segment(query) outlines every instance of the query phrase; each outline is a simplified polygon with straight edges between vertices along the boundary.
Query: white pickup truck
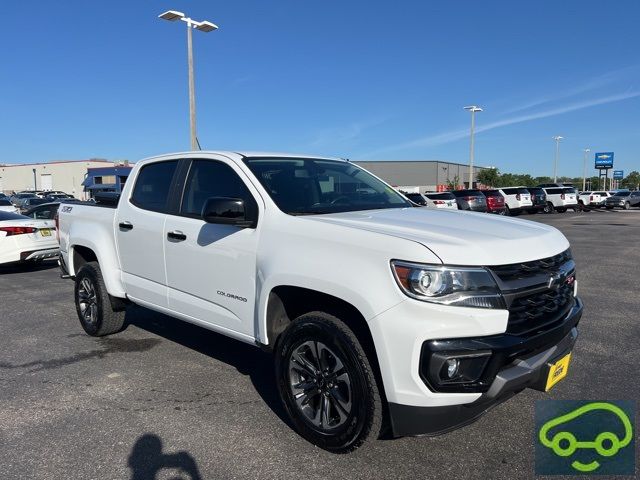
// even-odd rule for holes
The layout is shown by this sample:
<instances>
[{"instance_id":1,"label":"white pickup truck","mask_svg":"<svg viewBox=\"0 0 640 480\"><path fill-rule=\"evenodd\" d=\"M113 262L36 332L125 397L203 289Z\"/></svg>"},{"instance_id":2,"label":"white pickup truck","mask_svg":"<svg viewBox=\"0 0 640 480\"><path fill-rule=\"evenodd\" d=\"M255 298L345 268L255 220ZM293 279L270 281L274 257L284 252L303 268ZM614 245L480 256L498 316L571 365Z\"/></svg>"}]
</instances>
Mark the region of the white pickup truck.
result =
<instances>
[{"instance_id":1,"label":"white pickup truck","mask_svg":"<svg viewBox=\"0 0 640 480\"><path fill-rule=\"evenodd\" d=\"M81 325L88 334L98 336L120 332L128 303L138 304L273 352L277 384L285 409L299 433L318 446L334 452L347 452L382 434L392 436L442 433L473 421L496 404L527 387L546 391L566 374L583 306L576 294L575 266L567 240L557 229L538 223L469 212L416 208L390 186L351 162L314 157L226 152L191 152L157 157L137 162L116 205L63 204L58 216L63 275L75 279L75 301Z\"/></svg>"}]
</instances>

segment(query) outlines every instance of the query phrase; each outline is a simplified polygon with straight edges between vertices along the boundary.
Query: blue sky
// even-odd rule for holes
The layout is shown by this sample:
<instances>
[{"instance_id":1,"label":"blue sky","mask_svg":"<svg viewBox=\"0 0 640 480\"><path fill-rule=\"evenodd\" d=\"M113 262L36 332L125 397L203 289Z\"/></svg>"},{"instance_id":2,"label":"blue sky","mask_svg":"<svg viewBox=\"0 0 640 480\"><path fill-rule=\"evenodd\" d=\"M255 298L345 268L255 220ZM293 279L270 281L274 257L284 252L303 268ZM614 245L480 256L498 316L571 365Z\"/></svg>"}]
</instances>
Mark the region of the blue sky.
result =
<instances>
[{"instance_id":1,"label":"blue sky","mask_svg":"<svg viewBox=\"0 0 640 480\"><path fill-rule=\"evenodd\" d=\"M581 175L583 149L616 152L616 168L640 170L640 28L640 4L637 0L495 1L350 1L250 0L216 1L151 0L106 2L25 0L4 4L2 43L0 164L95 157L134 160L155 154L189 149L185 26L156 19L163 10L174 9L219 24L220 30L210 33L194 32L198 133L203 149L291 151L360 159L440 159L467 163L469 116L462 106L478 103L486 110L477 116L476 162L509 171L540 175L551 174L554 148L553 135L562 135L559 175Z\"/></svg>"}]
</instances>

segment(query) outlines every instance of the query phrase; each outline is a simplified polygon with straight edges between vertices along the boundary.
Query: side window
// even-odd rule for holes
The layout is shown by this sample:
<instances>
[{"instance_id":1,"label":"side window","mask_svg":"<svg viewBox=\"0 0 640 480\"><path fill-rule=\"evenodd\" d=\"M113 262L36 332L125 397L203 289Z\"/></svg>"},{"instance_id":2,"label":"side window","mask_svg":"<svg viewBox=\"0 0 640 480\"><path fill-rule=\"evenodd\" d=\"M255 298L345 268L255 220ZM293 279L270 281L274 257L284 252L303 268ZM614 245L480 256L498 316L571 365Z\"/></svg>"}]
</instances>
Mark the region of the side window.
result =
<instances>
[{"instance_id":1,"label":"side window","mask_svg":"<svg viewBox=\"0 0 640 480\"><path fill-rule=\"evenodd\" d=\"M235 171L229 166L221 162L210 160L193 160L185 185L180 211L181 215L200 218L205 201L212 197L220 197L239 198L244 200L246 204L254 205L255 201L245 184Z\"/></svg>"},{"instance_id":2,"label":"side window","mask_svg":"<svg viewBox=\"0 0 640 480\"><path fill-rule=\"evenodd\" d=\"M168 196L173 176L178 164L177 160L154 163L144 166L138 174L130 202L142 209L160 212L165 212L167 207Z\"/></svg>"}]
</instances>

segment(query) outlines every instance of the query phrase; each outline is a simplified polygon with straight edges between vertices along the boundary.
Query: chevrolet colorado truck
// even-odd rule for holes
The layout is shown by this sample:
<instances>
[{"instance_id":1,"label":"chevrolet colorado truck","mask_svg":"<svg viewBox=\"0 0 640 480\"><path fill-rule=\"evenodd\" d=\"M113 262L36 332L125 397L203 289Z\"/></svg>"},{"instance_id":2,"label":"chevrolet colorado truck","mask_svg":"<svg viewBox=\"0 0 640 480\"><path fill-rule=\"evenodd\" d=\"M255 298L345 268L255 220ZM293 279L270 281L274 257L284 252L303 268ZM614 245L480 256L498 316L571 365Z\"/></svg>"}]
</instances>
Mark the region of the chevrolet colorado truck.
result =
<instances>
[{"instance_id":1,"label":"chevrolet colorado truck","mask_svg":"<svg viewBox=\"0 0 640 480\"><path fill-rule=\"evenodd\" d=\"M58 220L63 275L75 280L75 303L81 326L88 335L101 336L122 331L126 306L134 303L273 352L278 392L295 429L312 443L332 452L348 452L379 436L436 435L467 424L526 387L546 391L566 375L583 306L576 294L575 264L566 238L556 229L539 223L456 210L416 208L386 183L351 162L333 159L276 154L199 151L159 156L136 163L119 198L106 203L61 205Z\"/></svg>"}]
</instances>

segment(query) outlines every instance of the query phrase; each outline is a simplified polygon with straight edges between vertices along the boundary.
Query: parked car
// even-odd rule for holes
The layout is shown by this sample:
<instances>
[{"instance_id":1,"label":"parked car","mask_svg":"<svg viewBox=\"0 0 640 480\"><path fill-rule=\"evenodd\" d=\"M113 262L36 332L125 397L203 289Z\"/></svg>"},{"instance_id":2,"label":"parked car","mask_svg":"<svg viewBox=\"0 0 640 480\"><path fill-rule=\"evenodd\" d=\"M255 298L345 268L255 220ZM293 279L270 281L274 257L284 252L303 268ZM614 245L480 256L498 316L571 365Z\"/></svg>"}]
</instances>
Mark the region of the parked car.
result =
<instances>
[{"instance_id":1,"label":"parked car","mask_svg":"<svg viewBox=\"0 0 640 480\"><path fill-rule=\"evenodd\" d=\"M525 187L505 187L498 190L504 196L507 215L517 215L533 206L529 190Z\"/></svg>"},{"instance_id":2,"label":"parked car","mask_svg":"<svg viewBox=\"0 0 640 480\"><path fill-rule=\"evenodd\" d=\"M487 212L486 198L480 190L474 189L467 189L463 190L455 190L450 192L455 196L458 207L461 210L467 210L481 212Z\"/></svg>"},{"instance_id":3,"label":"parked car","mask_svg":"<svg viewBox=\"0 0 640 480\"><path fill-rule=\"evenodd\" d=\"M37 197L34 193L15 193L17 194L13 194L10 198L11 203L15 206L19 208L21 208L23 204L26 199L34 198L38 198Z\"/></svg>"},{"instance_id":4,"label":"parked car","mask_svg":"<svg viewBox=\"0 0 640 480\"><path fill-rule=\"evenodd\" d=\"M529 192L531 197L532 205L531 207L528 207L527 212L532 214L537 213L544 210L545 206L547 205L546 194L543 188L537 187L528 187L527 189Z\"/></svg>"},{"instance_id":5,"label":"parked car","mask_svg":"<svg viewBox=\"0 0 640 480\"><path fill-rule=\"evenodd\" d=\"M23 261L37 261L58 256L59 248L55 233L55 226L52 220L36 220L15 213L0 211L0 264Z\"/></svg>"},{"instance_id":6,"label":"parked car","mask_svg":"<svg viewBox=\"0 0 640 480\"><path fill-rule=\"evenodd\" d=\"M422 194L414 192L403 192L401 191L402 194L414 203L421 206L427 206L427 200Z\"/></svg>"},{"instance_id":7,"label":"parked car","mask_svg":"<svg viewBox=\"0 0 640 480\"><path fill-rule=\"evenodd\" d=\"M628 191L617 191L610 197L606 198L605 205L606 209L621 208L628 210L632 207L636 207L640 206L640 191L636 191L632 192Z\"/></svg>"},{"instance_id":8,"label":"parked car","mask_svg":"<svg viewBox=\"0 0 640 480\"><path fill-rule=\"evenodd\" d=\"M46 196L44 198L48 199L50 201L54 201L66 199L72 199L76 198L71 195L64 193L51 193L47 192Z\"/></svg>"},{"instance_id":9,"label":"parked car","mask_svg":"<svg viewBox=\"0 0 640 480\"><path fill-rule=\"evenodd\" d=\"M572 187L550 187L544 189L546 196L547 203L544 209L544 213L552 213L556 211L563 213L568 209L577 210L578 203L577 200L577 191Z\"/></svg>"},{"instance_id":10,"label":"parked car","mask_svg":"<svg viewBox=\"0 0 640 480\"><path fill-rule=\"evenodd\" d=\"M458 210L458 205L455 196L450 192L428 192L424 194L428 207L436 208L441 209L447 209Z\"/></svg>"},{"instance_id":11,"label":"parked car","mask_svg":"<svg viewBox=\"0 0 640 480\"><path fill-rule=\"evenodd\" d=\"M36 219L48 220L49 219L53 220L60 206L60 202L50 202L35 206L26 211L22 213L25 216Z\"/></svg>"},{"instance_id":12,"label":"parked car","mask_svg":"<svg viewBox=\"0 0 640 480\"><path fill-rule=\"evenodd\" d=\"M31 198L26 198L21 201L20 209L21 213L26 211L37 205L48 203L51 201L45 198L39 197L29 197Z\"/></svg>"},{"instance_id":13,"label":"parked car","mask_svg":"<svg viewBox=\"0 0 640 480\"><path fill-rule=\"evenodd\" d=\"M605 201L611 195L605 191L585 191L578 194L578 202L581 207L599 208L603 206Z\"/></svg>"},{"instance_id":14,"label":"parked car","mask_svg":"<svg viewBox=\"0 0 640 480\"><path fill-rule=\"evenodd\" d=\"M505 199L499 190L495 189L496 190L482 190L482 192L486 198L487 210L488 213L495 213L501 215L505 215L507 211L505 203Z\"/></svg>"},{"instance_id":15,"label":"parked car","mask_svg":"<svg viewBox=\"0 0 640 480\"><path fill-rule=\"evenodd\" d=\"M0 198L0 211L2 211L14 213L19 213L19 209L14 206L8 199L4 198Z\"/></svg>"},{"instance_id":16,"label":"parked car","mask_svg":"<svg viewBox=\"0 0 640 480\"><path fill-rule=\"evenodd\" d=\"M120 198L112 201L112 207L82 203L62 205L58 213L62 275L74 279L74 299L80 325L91 336L112 335L123 328L127 303L138 304L273 352L275 384L292 427L313 444L333 452L347 452L378 436L386 424L391 436L441 433L465 425L524 388L549 389L560 371L564 377L582 312L569 242L557 229L547 225L504 218L416 208L390 186L351 162L323 158L226 152L193 152L150 158L135 164ZM462 192L459 198L478 196L474 193Z\"/></svg>"}]
</instances>

